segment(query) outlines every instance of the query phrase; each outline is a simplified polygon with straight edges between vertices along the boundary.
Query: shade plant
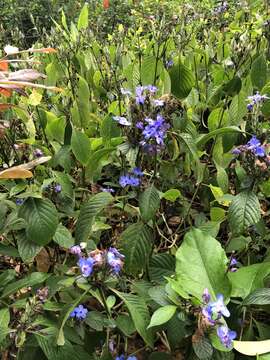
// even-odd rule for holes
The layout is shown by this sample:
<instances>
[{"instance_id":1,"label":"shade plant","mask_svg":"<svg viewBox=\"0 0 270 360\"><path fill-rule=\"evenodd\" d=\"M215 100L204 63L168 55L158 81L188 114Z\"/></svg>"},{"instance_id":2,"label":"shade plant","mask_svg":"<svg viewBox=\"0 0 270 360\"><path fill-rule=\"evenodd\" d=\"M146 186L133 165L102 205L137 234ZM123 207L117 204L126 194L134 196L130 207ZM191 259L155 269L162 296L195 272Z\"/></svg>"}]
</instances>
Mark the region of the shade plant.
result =
<instances>
[{"instance_id":1,"label":"shade plant","mask_svg":"<svg viewBox=\"0 0 270 360\"><path fill-rule=\"evenodd\" d=\"M0 109L1 203L0 346L4 358L61 360L66 359L216 359L267 358L269 351L269 212L269 103L269 27L267 2L206 2L205 6L198 2L164 1L125 1L121 10L118 0L84 5L72 19L61 12L61 19L53 19L53 29L28 50L5 45L0 62ZM118 15L124 9L130 16L129 20Z\"/></svg>"}]
</instances>

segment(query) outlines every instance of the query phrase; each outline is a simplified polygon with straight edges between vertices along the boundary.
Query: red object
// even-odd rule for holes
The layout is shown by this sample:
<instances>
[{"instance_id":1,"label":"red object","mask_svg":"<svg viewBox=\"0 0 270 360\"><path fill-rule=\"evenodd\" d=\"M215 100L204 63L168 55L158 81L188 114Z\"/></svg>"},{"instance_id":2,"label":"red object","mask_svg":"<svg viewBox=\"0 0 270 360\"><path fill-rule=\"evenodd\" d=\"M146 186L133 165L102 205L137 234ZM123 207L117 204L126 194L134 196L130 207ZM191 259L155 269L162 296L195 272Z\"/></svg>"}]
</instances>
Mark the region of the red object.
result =
<instances>
[{"instance_id":1,"label":"red object","mask_svg":"<svg viewBox=\"0 0 270 360\"><path fill-rule=\"evenodd\" d=\"M104 9L108 9L110 5L109 0L103 0L103 7Z\"/></svg>"}]
</instances>

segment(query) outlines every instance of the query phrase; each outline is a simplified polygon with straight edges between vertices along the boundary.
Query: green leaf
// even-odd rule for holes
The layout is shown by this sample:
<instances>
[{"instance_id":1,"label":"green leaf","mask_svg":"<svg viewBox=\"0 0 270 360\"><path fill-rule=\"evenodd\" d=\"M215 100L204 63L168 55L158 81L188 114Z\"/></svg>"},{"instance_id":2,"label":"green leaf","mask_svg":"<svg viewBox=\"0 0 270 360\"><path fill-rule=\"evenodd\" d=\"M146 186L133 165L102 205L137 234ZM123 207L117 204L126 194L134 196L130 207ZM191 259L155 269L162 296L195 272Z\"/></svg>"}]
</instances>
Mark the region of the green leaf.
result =
<instances>
[{"instance_id":1,"label":"green leaf","mask_svg":"<svg viewBox=\"0 0 270 360\"><path fill-rule=\"evenodd\" d=\"M183 133L179 134L179 137L185 145L188 151L188 152L192 157L196 165L195 170L197 179L197 183L200 183L203 179L204 172L203 170L203 166L200 161L200 159L198 155L198 151L197 146L193 138L190 134L186 133Z\"/></svg>"},{"instance_id":2,"label":"green leaf","mask_svg":"<svg viewBox=\"0 0 270 360\"><path fill-rule=\"evenodd\" d=\"M211 139L219 135L222 135L232 133L241 133L241 131L238 127L234 126L227 126L229 127L225 127L214 130L205 135L201 135L196 141L197 148L198 147L200 147L206 143Z\"/></svg>"},{"instance_id":3,"label":"green leaf","mask_svg":"<svg viewBox=\"0 0 270 360\"><path fill-rule=\"evenodd\" d=\"M6 297L16 292L22 288L36 285L44 282L50 275L50 274L43 273L37 272L35 272L20 280L14 282L10 284L6 287L5 288L1 297L2 298Z\"/></svg>"},{"instance_id":4,"label":"green leaf","mask_svg":"<svg viewBox=\"0 0 270 360\"><path fill-rule=\"evenodd\" d=\"M89 117L90 111L90 105L89 101L90 97L90 92L89 87L87 82L83 77L79 76L78 75L79 78L77 90L77 104L78 112L80 120L80 126L85 129L86 129L90 120L90 115Z\"/></svg>"},{"instance_id":5,"label":"green leaf","mask_svg":"<svg viewBox=\"0 0 270 360\"><path fill-rule=\"evenodd\" d=\"M229 116L230 124L237 126L242 122L242 120L247 113L247 106L245 93L241 92L233 98L229 108Z\"/></svg>"},{"instance_id":6,"label":"green leaf","mask_svg":"<svg viewBox=\"0 0 270 360\"><path fill-rule=\"evenodd\" d=\"M77 26L78 30L85 29L88 27L88 5L89 4L85 3L80 13Z\"/></svg>"},{"instance_id":7,"label":"green leaf","mask_svg":"<svg viewBox=\"0 0 270 360\"><path fill-rule=\"evenodd\" d=\"M234 297L246 298L251 292L259 288L264 288L264 281L266 277L270 274L270 262L264 262L266 263L255 264L238 269L236 273L230 273L228 275L232 285L232 292L231 296Z\"/></svg>"},{"instance_id":8,"label":"green leaf","mask_svg":"<svg viewBox=\"0 0 270 360\"><path fill-rule=\"evenodd\" d=\"M74 245L74 240L70 232L66 227L61 224L59 224L54 235L53 240L55 242L62 247L67 248L69 248Z\"/></svg>"},{"instance_id":9,"label":"green leaf","mask_svg":"<svg viewBox=\"0 0 270 360\"><path fill-rule=\"evenodd\" d=\"M0 331L4 329L7 329L10 321L10 313L8 308L2 308L0 311Z\"/></svg>"},{"instance_id":10,"label":"green leaf","mask_svg":"<svg viewBox=\"0 0 270 360\"><path fill-rule=\"evenodd\" d=\"M141 297L131 294L122 293L115 290L111 289L115 294L123 300L129 311L137 331L144 340L146 344L153 348L153 336L152 331L147 329L147 327L150 322L150 316L145 301Z\"/></svg>"},{"instance_id":11,"label":"green leaf","mask_svg":"<svg viewBox=\"0 0 270 360\"><path fill-rule=\"evenodd\" d=\"M150 324L149 324L148 328L161 325L167 322L172 318L176 311L177 307L174 305L166 305L162 307L161 307L154 312L151 318Z\"/></svg>"},{"instance_id":12,"label":"green leaf","mask_svg":"<svg viewBox=\"0 0 270 360\"><path fill-rule=\"evenodd\" d=\"M267 79L267 63L264 55L261 55L257 57L253 63L252 63L250 76L251 76L252 85L258 89L259 90L261 90L265 84Z\"/></svg>"},{"instance_id":13,"label":"green leaf","mask_svg":"<svg viewBox=\"0 0 270 360\"><path fill-rule=\"evenodd\" d=\"M58 223L58 214L55 207L51 201L47 199L28 198L25 202L20 209L19 214L20 217L24 218L27 224L26 229L26 233L28 240L32 241L39 245L45 245L51 241L53 236L55 233Z\"/></svg>"},{"instance_id":14,"label":"green leaf","mask_svg":"<svg viewBox=\"0 0 270 360\"><path fill-rule=\"evenodd\" d=\"M157 283L161 283L165 281L165 277L169 277L174 274L175 268L175 257L167 253L162 253L152 256L152 257L150 261L149 268L149 274L151 281L153 281Z\"/></svg>"},{"instance_id":15,"label":"green leaf","mask_svg":"<svg viewBox=\"0 0 270 360\"><path fill-rule=\"evenodd\" d=\"M194 296L200 300L205 288L208 288L209 292L213 299L215 299L217 294L222 293L226 299L230 294L230 284L226 273L228 260L225 253L220 244L217 240L197 229L194 229L186 234L182 244L176 253L176 268L177 282L184 291L185 292Z\"/></svg>"},{"instance_id":16,"label":"green leaf","mask_svg":"<svg viewBox=\"0 0 270 360\"><path fill-rule=\"evenodd\" d=\"M16 273L15 270L11 269L10 269L2 272L0 276L0 288L2 288L6 286L9 283L16 277Z\"/></svg>"},{"instance_id":17,"label":"green leaf","mask_svg":"<svg viewBox=\"0 0 270 360\"><path fill-rule=\"evenodd\" d=\"M253 292L246 297L243 302L243 306L248 305L269 305L270 303L270 289L268 288L261 288L263 289L258 289Z\"/></svg>"},{"instance_id":18,"label":"green leaf","mask_svg":"<svg viewBox=\"0 0 270 360\"><path fill-rule=\"evenodd\" d=\"M63 143L64 141L64 135L65 131L66 121L65 117L58 117L54 114L50 112L45 112L46 114L47 121L46 130L45 130L47 135L50 140L55 140L59 142L59 143Z\"/></svg>"},{"instance_id":19,"label":"green leaf","mask_svg":"<svg viewBox=\"0 0 270 360\"><path fill-rule=\"evenodd\" d=\"M72 130L71 144L71 148L76 158L82 165L86 166L89 160L91 152L91 145L90 140L86 135L86 134L82 132L75 129Z\"/></svg>"},{"instance_id":20,"label":"green leaf","mask_svg":"<svg viewBox=\"0 0 270 360\"><path fill-rule=\"evenodd\" d=\"M136 330L133 321L130 316L129 316L121 314L117 317L116 321L117 327L122 331L125 336L129 336L135 332Z\"/></svg>"},{"instance_id":21,"label":"green leaf","mask_svg":"<svg viewBox=\"0 0 270 360\"><path fill-rule=\"evenodd\" d=\"M19 253L17 249L15 247L7 245L0 244L0 254L14 257L19 257Z\"/></svg>"},{"instance_id":22,"label":"green leaf","mask_svg":"<svg viewBox=\"0 0 270 360\"><path fill-rule=\"evenodd\" d=\"M25 263L29 263L33 261L34 257L41 251L42 247L43 246L38 245L35 243L31 241L27 240L27 239L24 234L23 235L19 237L17 241L18 243L18 249L20 256Z\"/></svg>"},{"instance_id":23,"label":"green leaf","mask_svg":"<svg viewBox=\"0 0 270 360\"><path fill-rule=\"evenodd\" d=\"M141 67L141 77L142 85L147 85L156 83L155 82L155 77L156 75L156 80L159 76L162 69L160 61L157 61L155 56L147 56L143 59Z\"/></svg>"},{"instance_id":24,"label":"green leaf","mask_svg":"<svg viewBox=\"0 0 270 360\"><path fill-rule=\"evenodd\" d=\"M260 204L257 197L255 193L250 191L245 191L238 194L233 200L230 205L228 213L228 218L230 226L234 234L240 234L244 232L249 226L254 225L259 222L261 217L260 208Z\"/></svg>"},{"instance_id":25,"label":"green leaf","mask_svg":"<svg viewBox=\"0 0 270 360\"><path fill-rule=\"evenodd\" d=\"M159 193L153 184L151 186L144 191L141 195L139 199L139 206L142 219L147 222L148 221L154 218L160 204L160 200Z\"/></svg>"},{"instance_id":26,"label":"green leaf","mask_svg":"<svg viewBox=\"0 0 270 360\"><path fill-rule=\"evenodd\" d=\"M104 327L108 326L108 320L106 316L100 312L96 311L90 311L87 315L87 316L85 320L86 324L87 324L93 329L97 331L102 331Z\"/></svg>"},{"instance_id":27,"label":"green leaf","mask_svg":"<svg viewBox=\"0 0 270 360\"><path fill-rule=\"evenodd\" d=\"M149 261L149 256L151 251L152 245L152 231L148 226L141 223L137 223L129 226L121 235L120 239L122 251L125 256L125 269L127 273L135 275L145 269Z\"/></svg>"},{"instance_id":28,"label":"green leaf","mask_svg":"<svg viewBox=\"0 0 270 360\"><path fill-rule=\"evenodd\" d=\"M109 157L112 153L115 148L111 147L110 148L106 148L98 150L93 153L92 154L89 159L88 162L86 169L86 174L87 178L92 179L94 178L95 174L99 171L102 160L103 160Z\"/></svg>"},{"instance_id":29,"label":"green leaf","mask_svg":"<svg viewBox=\"0 0 270 360\"><path fill-rule=\"evenodd\" d=\"M195 353L199 359L204 360L211 360L212 358L213 352L213 348L209 340L204 336L195 334L192 339L192 345Z\"/></svg>"},{"instance_id":30,"label":"green leaf","mask_svg":"<svg viewBox=\"0 0 270 360\"><path fill-rule=\"evenodd\" d=\"M163 198L171 202L175 202L180 196L181 198L181 192L177 189L171 189L167 190L164 194L163 192L162 197Z\"/></svg>"},{"instance_id":31,"label":"green leaf","mask_svg":"<svg viewBox=\"0 0 270 360\"><path fill-rule=\"evenodd\" d=\"M171 77L171 88L172 94L178 98L182 99L186 97L187 97L195 83L193 75L190 69L184 65L179 62L179 63L175 64L169 71L170 79Z\"/></svg>"},{"instance_id":32,"label":"green leaf","mask_svg":"<svg viewBox=\"0 0 270 360\"><path fill-rule=\"evenodd\" d=\"M242 354L251 356L255 356L263 354L270 352L270 340L265 340L263 341L234 341L233 343L234 349L241 353ZM263 357L258 358L263 360Z\"/></svg>"},{"instance_id":33,"label":"green leaf","mask_svg":"<svg viewBox=\"0 0 270 360\"><path fill-rule=\"evenodd\" d=\"M90 198L82 207L80 211L75 231L75 238L78 242L82 242L86 241L91 232L92 226L94 222L96 216L100 212L114 200L111 194L104 192L95 195Z\"/></svg>"}]
</instances>

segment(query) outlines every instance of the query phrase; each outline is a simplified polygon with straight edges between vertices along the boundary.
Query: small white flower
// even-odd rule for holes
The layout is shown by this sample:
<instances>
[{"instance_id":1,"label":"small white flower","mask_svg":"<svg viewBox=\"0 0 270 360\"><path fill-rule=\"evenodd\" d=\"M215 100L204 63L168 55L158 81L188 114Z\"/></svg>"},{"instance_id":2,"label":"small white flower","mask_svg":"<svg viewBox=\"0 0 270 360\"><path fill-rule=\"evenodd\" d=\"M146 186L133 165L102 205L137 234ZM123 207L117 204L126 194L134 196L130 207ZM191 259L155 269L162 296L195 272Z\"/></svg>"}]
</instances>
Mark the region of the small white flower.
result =
<instances>
[{"instance_id":1,"label":"small white flower","mask_svg":"<svg viewBox=\"0 0 270 360\"><path fill-rule=\"evenodd\" d=\"M14 54L20 51L19 50L17 47L15 47L10 45L6 45L4 48L5 53L8 55Z\"/></svg>"},{"instance_id":2,"label":"small white flower","mask_svg":"<svg viewBox=\"0 0 270 360\"><path fill-rule=\"evenodd\" d=\"M80 245L81 249L85 249L87 245L87 243L85 242L81 242Z\"/></svg>"}]
</instances>

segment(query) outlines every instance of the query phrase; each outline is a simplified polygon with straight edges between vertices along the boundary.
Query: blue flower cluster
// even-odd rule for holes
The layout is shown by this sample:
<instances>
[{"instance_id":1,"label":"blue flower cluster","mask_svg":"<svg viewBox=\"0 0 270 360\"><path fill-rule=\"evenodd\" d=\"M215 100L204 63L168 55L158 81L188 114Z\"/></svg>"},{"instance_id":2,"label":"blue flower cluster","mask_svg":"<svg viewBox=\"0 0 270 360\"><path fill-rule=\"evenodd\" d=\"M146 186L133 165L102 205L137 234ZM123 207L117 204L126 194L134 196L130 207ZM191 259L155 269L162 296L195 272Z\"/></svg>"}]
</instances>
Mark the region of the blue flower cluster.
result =
<instances>
[{"instance_id":1,"label":"blue flower cluster","mask_svg":"<svg viewBox=\"0 0 270 360\"><path fill-rule=\"evenodd\" d=\"M248 96L247 101L249 101L249 103L247 105L247 109L250 111L252 111L255 105L259 106L266 100L270 98L265 95L259 95L261 94L257 91L255 95L251 96Z\"/></svg>"},{"instance_id":2,"label":"blue flower cluster","mask_svg":"<svg viewBox=\"0 0 270 360\"><path fill-rule=\"evenodd\" d=\"M145 119L145 123L142 128L142 133L144 138L141 142L142 145L146 145L148 143L152 141L154 141L154 145L155 144L159 146L164 146L164 139L166 135L166 131L168 130L170 126L166 123L164 118L160 115L158 114L155 121L154 119L148 118Z\"/></svg>"},{"instance_id":3,"label":"blue flower cluster","mask_svg":"<svg viewBox=\"0 0 270 360\"><path fill-rule=\"evenodd\" d=\"M119 181L120 186L124 188L124 187L131 186L136 187L140 185L140 178L144 175L140 168L134 168L131 172L131 174L128 174L120 176Z\"/></svg>"},{"instance_id":4,"label":"blue flower cluster","mask_svg":"<svg viewBox=\"0 0 270 360\"><path fill-rule=\"evenodd\" d=\"M231 257L229 264L229 268L228 266L230 272L235 272L239 269L236 267L238 265L238 261L235 259L237 258Z\"/></svg>"},{"instance_id":5,"label":"blue flower cluster","mask_svg":"<svg viewBox=\"0 0 270 360\"><path fill-rule=\"evenodd\" d=\"M115 360L126 360L124 359L129 360L137 360L137 357L135 356L130 356L126 359L124 355L123 354L121 355L116 357Z\"/></svg>"},{"instance_id":6,"label":"blue flower cluster","mask_svg":"<svg viewBox=\"0 0 270 360\"><path fill-rule=\"evenodd\" d=\"M121 270L123 266L124 255L122 255L116 248L110 247L107 253L107 262L110 267L112 272L116 275L118 275Z\"/></svg>"},{"instance_id":7,"label":"blue flower cluster","mask_svg":"<svg viewBox=\"0 0 270 360\"><path fill-rule=\"evenodd\" d=\"M69 316L72 318L77 318L75 319L81 320L85 319L86 315L87 317L88 309L83 306L84 305L79 305L79 306L74 308L74 309L70 314Z\"/></svg>"},{"instance_id":8,"label":"blue flower cluster","mask_svg":"<svg viewBox=\"0 0 270 360\"><path fill-rule=\"evenodd\" d=\"M245 152L250 152L259 157L264 157L266 154L264 145L261 144L260 140L257 139L256 136L253 136L248 142L246 145L241 145L234 149L233 149L232 153L236 155L238 155Z\"/></svg>"},{"instance_id":9,"label":"blue flower cluster","mask_svg":"<svg viewBox=\"0 0 270 360\"><path fill-rule=\"evenodd\" d=\"M83 277L88 277L92 274L94 270L103 266L107 264L108 267L111 273L115 275L118 275L122 269L124 262L124 256L116 248L110 247L109 250L100 250L96 249L96 250L90 252L87 257L82 256L82 247L79 245L75 245L70 248L70 252L78 256L79 258L77 264L79 266L81 273Z\"/></svg>"},{"instance_id":10,"label":"blue flower cluster","mask_svg":"<svg viewBox=\"0 0 270 360\"><path fill-rule=\"evenodd\" d=\"M228 309L224 303L224 298L222 294L218 294L216 302L210 302L211 298L208 289L205 289L202 298L205 305L202 309L202 314L209 325L213 326L217 325L222 316L230 317L230 313ZM224 325L218 326L217 330L217 334L221 342L225 347L230 348L232 345L232 340L236 338L237 334L229 329Z\"/></svg>"}]
</instances>

